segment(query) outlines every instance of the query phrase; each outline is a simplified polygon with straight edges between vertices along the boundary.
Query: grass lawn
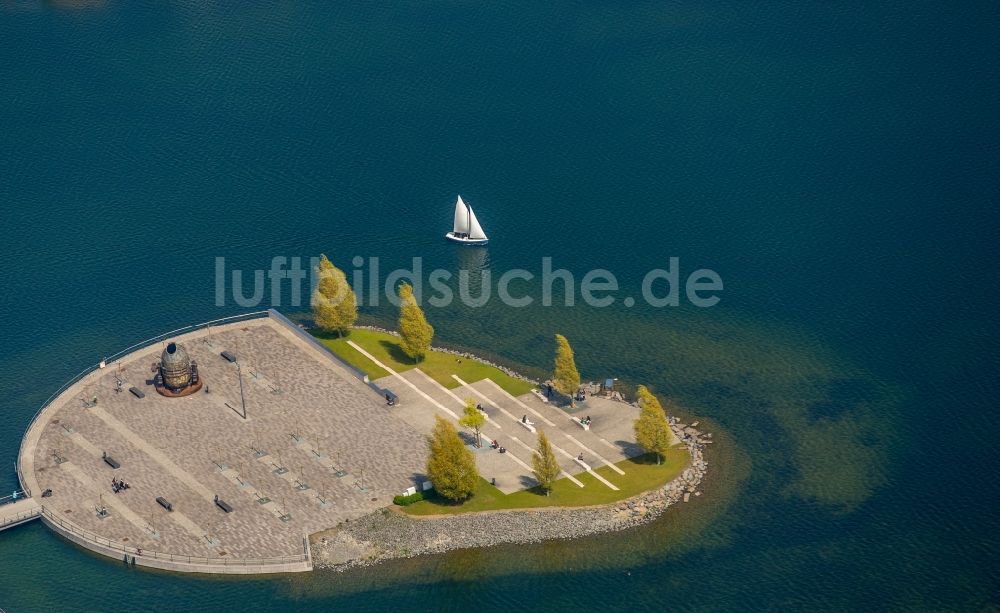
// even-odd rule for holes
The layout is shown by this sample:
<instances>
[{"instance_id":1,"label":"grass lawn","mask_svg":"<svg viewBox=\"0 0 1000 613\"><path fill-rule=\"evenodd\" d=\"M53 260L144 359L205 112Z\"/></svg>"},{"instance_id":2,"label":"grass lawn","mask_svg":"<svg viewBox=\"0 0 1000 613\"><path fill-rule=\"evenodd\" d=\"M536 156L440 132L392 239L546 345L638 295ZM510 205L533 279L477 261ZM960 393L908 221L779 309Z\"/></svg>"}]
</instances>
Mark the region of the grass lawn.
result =
<instances>
[{"instance_id":1,"label":"grass lawn","mask_svg":"<svg viewBox=\"0 0 1000 613\"><path fill-rule=\"evenodd\" d=\"M336 354L346 361L369 375L373 381L389 374L348 344L348 340L353 341L388 366L398 372L417 367L444 386L450 389L460 385L451 377L453 373L469 384L488 377L515 397L529 392L534 386L529 382L512 377L496 368L480 362L433 350L420 363L415 363L400 349L398 337L382 332L365 329L355 329L345 338L314 332L315 336Z\"/></svg>"},{"instance_id":2,"label":"grass lawn","mask_svg":"<svg viewBox=\"0 0 1000 613\"><path fill-rule=\"evenodd\" d=\"M565 478L555 481L550 497L535 489L519 491L508 495L503 493L484 479L480 480L479 486L471 498L459 505L437 496L402 508L405 513L418 516L512 509L523 509L545 507L567 507L605 504L628 498L662 485L679 475L688 464L690 457L685 446L674 446L667 454L664 462L658 466L652 456L642 456L623 461L616 465L626 473L622 476L605 466L594 471L618 487L619 491L612 490L587 473L574 476L586 486L581 488Z\"/></svg>"}]
</instances>

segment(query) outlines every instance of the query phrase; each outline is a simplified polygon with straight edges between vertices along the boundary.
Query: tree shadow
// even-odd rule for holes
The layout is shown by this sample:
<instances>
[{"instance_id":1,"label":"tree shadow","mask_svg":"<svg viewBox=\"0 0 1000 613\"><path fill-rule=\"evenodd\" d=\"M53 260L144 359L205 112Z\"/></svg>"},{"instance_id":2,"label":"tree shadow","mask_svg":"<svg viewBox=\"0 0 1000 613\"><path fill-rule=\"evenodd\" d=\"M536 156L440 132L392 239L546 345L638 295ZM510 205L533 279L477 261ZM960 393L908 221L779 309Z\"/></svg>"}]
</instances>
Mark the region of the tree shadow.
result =
<instances>
[{"instance_id":1,"label":"tree shadow","mask_svg":"<svg viewBox=\"0 0 1000 613\"><path fill-rule=\"evenodd\" d=\"M564 410L571 414L583 410L584 407L577 406L573 406L574 402L572 397L564 395L558 395L554 394L549 403L557 408Z\"/></svg>"},{"instance_id":2,"label":"tree shadow","mask_svg":"<svg viewBox=\"0 0 1000 613\"><path fill-rule=\"evenodd\" d=\"M620 447L627 457L631 458L645 454L645 450L640 446L633 442L623 440L619 440L614 443L619 447Z\"/></svg>"},{"instance_id":3,"label":"tree shadow","mask_svg":"<svg viewBox=\"0 0 1000 613\"><path fill-rule=\"evenodd\" d=\"M586 408L585 404L586 400L580 401L576 401L573 395L564 394L553 387L550 394L547 397L550 405L563 410L571 414L578 412Z\"/></svg>"},{"instance_id":4,"label":"tree shadow","mask_svg":"<svg viewBox=\"0 0 1000 613\"><path fill-rule=\"evenodd\" d=\"M324 340L333 340L346 339L350 338L351 331L349 330L341 334L334 331L326 331L318 329L312 329L307 332L315 337Z\"/></svg>"},{"instance_id":5,"label":"tree shadow","mask_svg":"<svg viewBox=\"0 0 1000 613\"><path fill-rule=\"evenodd\" d=\"M445 497L440 494L434 489L424 493L425 497L424 500L429 503L436 506L451 507L459 507L470 499L466 499L457 501Z\"/></svg>"},{"instance_id":6,"label":"tree shadow","mask_svg":"<svg viewBox=\"0 0 1000 613\"><path fill-rule=\"evenodd\" d=\"M409 357L403 350L398 342L383 339L379 341L379 345L383 347L392 359L399 363L411 365L417 365L419 362Z\"/></svg>"},{"instance_id":7,"label":"tree shadow","mask_svg":"<svg viewBox=\"0 0 1000 613\"><path fill-rule=\"evenodd\" d=\"M528 487L522 491L536 495L542 497L547 497L545 490L538 484L533 479L522 477L522 485L526 485L532 483L535 485Z\"/></svg>"},{"instance_id":8,"label":"tree shadow","mask_svg":"<svg viewBox=\"0 0 1000 613\"><path fill-rule=\"evenodd\" d=\"M457 432L460 438L465 445L470 445L475 446L477 441L475 434L473 432L463 431L465 430Z\"/></svg>"},{"instance_id":9,"label":"tree shadow","mask_svg":"<svg viewBox=\"0 0 1000 613\"><path fill-rule=\"evenodd\" d=\"M657 465L658 461L657 454L651 453L644 453L640 455L628 458L628 461L634 464L641 465ZM660 459L659 463L662 464L664 460Z\"/></svg>"}]
</instances>

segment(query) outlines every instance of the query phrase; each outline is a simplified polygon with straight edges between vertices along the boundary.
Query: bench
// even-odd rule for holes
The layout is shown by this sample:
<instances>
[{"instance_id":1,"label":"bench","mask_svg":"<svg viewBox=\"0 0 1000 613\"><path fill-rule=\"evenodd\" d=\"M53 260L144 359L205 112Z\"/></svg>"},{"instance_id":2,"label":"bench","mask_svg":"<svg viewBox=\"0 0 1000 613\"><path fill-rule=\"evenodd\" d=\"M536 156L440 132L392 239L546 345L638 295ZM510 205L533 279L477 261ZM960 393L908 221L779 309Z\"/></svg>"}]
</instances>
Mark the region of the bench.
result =
<instances>
[{"instance_id":1,"label":"bench","mask_svg":"<svg viewBox=\"0 0 1000 613\"><path fill-rule=\"evenodd\" d=\"M220 353L221 357L227 360L228 362L233 363L237 361L236 355L229 351L225 350Z\"/></svg>"},{"instance_id":2,"label":"bench","mask_svg":"<svg viewBox=\"0 0 1000 613\"><path fill-rule=\"evenodd\" d=\"M214 502L215 504L226 513L230 513L234 510L230 505L216 496L215 495Z\"/></svg>"},{"instance_id":3,"label":"bench","mask_svg":"<svg viewBox=\"0 0 1000 613\"><path fill-rule=\"evenodd\" d=\"M133 386L129 388L129 391L136 397L140 399L144 398L145 396L144 392L143 392L139 389Z\"/></svg>"},{"instance_id":4,"label":"bench","mask_svg":"<svg viewBox=\"0 0 1000 613\"><path fill-rule=\"evenodd\" d=\"M105 453L102 456L102 458L106 464L108 464L111 468L116 469L120 469L120 463Z\"/></svg>"},{"instance_id":5,"label":"bench","mask_svg":"<svg viewBox=\"0 0 1000 613\"><path fill-rule=\"evenodd\" d=\"M172 504L162 497L157 497L156 502L165 509L170 512L172 512Z\"/></svg>"},{"instance_id":6,"label":"bench","mask_svg":"<svg viewBox=\"0 0 1000 613\"><path fill-rule=\"evenodd\" d=\"M532 423L528 423L519 420L518 423L520 424L528 430L533 433L535 433L536 429Z\"/></svg>"},{"instance_id":7,"label":"bench","mask_svg":"<svg viewBox=\"0 0 1000 613\"><path fill-rule=\"evenodd\" d=\"M585 430L589 431L590 429L590 425L581 420L574 417L575 418L571 418L574 423L581 427Z\"/></svg>"}]
</instances>

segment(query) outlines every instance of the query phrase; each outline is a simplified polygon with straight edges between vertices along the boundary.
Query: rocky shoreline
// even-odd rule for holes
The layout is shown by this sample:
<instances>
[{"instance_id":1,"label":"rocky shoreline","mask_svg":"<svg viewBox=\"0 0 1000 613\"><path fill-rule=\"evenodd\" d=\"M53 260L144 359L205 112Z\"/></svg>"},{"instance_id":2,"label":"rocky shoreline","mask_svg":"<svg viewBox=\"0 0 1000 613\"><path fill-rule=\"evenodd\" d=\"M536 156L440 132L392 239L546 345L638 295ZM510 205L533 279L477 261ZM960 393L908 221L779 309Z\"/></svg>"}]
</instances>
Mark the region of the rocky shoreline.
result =
<instances>
[{"instance_id":1,"label":"rocky shoreline","mask_svg":"<svg viewBox=\"0 0 1000 613\"><path fill-rule=\"evenodd\" d=\"M601 506L570 508L547 508L517 511L499 511L419 518L386 508L310 537L314 567L339 571L396 558L406 558L458 549L488 547L502 544L533 543L549 540L578 538L589 535L622 530L651 521L672 505L702 493L698 490L708 466L703 457L704 446L711 443L712 435L697 431L698 421L689 426L670 416L670 426L691 455L690 465L677 477L661 487L619 502Z\"/></svg>"}]
</instances>

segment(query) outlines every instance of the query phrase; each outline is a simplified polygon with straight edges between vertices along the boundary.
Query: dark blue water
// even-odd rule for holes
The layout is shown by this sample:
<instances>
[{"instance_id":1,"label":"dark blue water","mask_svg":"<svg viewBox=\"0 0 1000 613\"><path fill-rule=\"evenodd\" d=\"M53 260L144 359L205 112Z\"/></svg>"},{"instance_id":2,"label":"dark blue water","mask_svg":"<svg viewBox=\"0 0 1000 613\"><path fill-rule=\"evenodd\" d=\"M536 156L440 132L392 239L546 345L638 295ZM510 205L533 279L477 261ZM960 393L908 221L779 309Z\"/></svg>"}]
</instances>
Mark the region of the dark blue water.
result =
<instances>
[{"instance_id":1,"label":"dark blue water","mask_svg":"<svg viewBox=\"0 0 1000 613\"><path fill-rule=\"evenodd\" d=\"M215 257L225 257L230 268L266 269L272 257L327 254L345 269L354 255L379 257L384 271L422 256L425 269L539 270L543 255L579 275L598 266L616 272L624 295L636 295L644 272L679 256L683 273L712 267L727 284L716 308L507 308L500 304L427 310L442 342L468 346L530 368L547 368L554 331L569 336L586 379L613 376L650 385L718 433L706 495L639 530L578 541L447 554L346 573L258 580L193 578L124 569L79 551L36 524L0 534L0 606L7 611L76 610L466 609L476 605L502 609L975 609L998 606L997 431L996 224L1000 90L995 50L1000 12L992 3L629 3L323 3L61 2L0 3L0 285L4 295L0 324L0 451L13 464L22 432L40 403L66 379L101 357L156 333L247 309L215 305ZM458 191L470 201L493 241L487 251L460 250L442 241ZM362 310L370 321L392 322L393 310L384 306ZM0 474L0 488L16 487L13 468Z\"/></svg>"}]
</instances>

